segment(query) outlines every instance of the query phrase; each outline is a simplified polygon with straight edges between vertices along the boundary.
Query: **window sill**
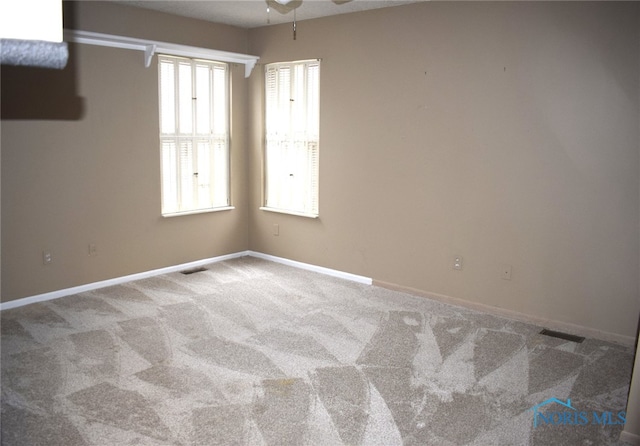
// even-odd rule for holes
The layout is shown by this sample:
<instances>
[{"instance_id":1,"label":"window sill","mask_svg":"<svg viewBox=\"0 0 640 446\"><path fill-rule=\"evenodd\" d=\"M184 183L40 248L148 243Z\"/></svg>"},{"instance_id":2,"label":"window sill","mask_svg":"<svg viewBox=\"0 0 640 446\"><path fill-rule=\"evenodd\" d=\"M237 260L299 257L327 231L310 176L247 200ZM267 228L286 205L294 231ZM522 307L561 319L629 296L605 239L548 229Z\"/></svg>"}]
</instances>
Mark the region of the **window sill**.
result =
<instances>
[{"instance_id":1,"label":"window sill","mask_svg":"<svg viewBox=\"0 0 640 446\"><path fill-rule=\"evenodd\" d=\"M261 207L258 209L265 211L293 215L298 216L315 219L315 218L319 218L319 214L313 214L309 213L299 212L291 210L282 209L266 207Z\"/></svg>"},{"instance_id":2,"label":"window sill","mask_svg":"<svg viewBox=\"0 0 640 446\"><path fill-rule=\"evenodd\" d=\"M236 208L233 206L226 206L224 207L218 207L214 208L204 209L189 211L170 213L163 213L161 217L169 218L190 215L217 212L222 211L233 210Z\"/></svg>"}]
</instances>

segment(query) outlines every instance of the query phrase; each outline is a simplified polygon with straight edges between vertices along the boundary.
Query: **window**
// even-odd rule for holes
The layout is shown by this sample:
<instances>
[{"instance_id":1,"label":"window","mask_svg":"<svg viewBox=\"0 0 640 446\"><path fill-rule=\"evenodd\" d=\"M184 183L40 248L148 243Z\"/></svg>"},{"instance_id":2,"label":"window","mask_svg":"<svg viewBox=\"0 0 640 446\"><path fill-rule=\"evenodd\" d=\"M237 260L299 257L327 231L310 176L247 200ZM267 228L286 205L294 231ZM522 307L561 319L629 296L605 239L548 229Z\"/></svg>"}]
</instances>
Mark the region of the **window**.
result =
<instances>
[{"instance_id":1,"label":"window","mask_svg":"<svg viewBox=\"0 0 640 446\"><path fill-rule=\"evenodd\" d=\"M265 116L266 120L265 127L265 200L263 209L314 217L318 217L319 112L320 61L314 60L269 64L265 67Z\"/></svg>"},{"instance_id":2,"label":"window","mask_svg":"<svg viewBox=\"0 0 640 446\"><path fill-rule=\"evenodd\" d=\"M201 212L229 208L229 118L228 67L226 63L166 56L159 56L160 147L161 154L162 215Z\"/></svg>"}]
</instances>

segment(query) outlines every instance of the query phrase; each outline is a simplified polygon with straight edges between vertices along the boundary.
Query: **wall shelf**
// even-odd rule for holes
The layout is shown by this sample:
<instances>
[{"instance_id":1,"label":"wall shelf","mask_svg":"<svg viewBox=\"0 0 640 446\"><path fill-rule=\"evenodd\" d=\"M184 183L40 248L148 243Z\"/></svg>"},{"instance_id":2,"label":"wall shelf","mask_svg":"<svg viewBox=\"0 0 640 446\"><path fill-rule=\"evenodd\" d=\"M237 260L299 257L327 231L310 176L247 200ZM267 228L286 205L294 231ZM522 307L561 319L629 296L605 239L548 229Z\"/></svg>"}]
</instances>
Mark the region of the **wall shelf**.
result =
<instances>
[{"instance_id":1,"label":"wall shelf","mask_svg":"<svg viewBox=\"0 0 640 446\"><path fill-rule=\"evenodd\" d=\"M243 64L245 67L245 78L249 77L259 58L260 57L256 56L185 45L180 44L140 39L86 31L65 29L64 32L64 40L70 42L142 51L144 54L144 59L145 67L149 67L154 54L158 53L170 55L205 59L233 63Z\"/></svg>"}]
</instances>

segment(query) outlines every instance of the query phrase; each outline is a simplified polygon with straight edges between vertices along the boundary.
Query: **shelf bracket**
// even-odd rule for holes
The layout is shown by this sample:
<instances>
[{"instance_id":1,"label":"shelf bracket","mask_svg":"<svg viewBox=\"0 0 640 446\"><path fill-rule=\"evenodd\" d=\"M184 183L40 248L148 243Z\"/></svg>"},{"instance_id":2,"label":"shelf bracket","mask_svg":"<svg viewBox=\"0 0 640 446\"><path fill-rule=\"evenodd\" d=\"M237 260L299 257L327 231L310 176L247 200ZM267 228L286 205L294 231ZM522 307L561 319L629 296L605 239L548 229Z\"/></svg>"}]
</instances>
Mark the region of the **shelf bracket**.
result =
<instances>
[{"instance_id":1,"label":"shelf bracket","mask_svg":"<svg viewBox=\"0 0 640 446\"><path fill-rule=\"evenodd\" d=\"M150 44L146 46L145 51L145 68L149 68L151 64L151 61L156 51L157 47L155 44Z\"/></svg>"}]
</instances>

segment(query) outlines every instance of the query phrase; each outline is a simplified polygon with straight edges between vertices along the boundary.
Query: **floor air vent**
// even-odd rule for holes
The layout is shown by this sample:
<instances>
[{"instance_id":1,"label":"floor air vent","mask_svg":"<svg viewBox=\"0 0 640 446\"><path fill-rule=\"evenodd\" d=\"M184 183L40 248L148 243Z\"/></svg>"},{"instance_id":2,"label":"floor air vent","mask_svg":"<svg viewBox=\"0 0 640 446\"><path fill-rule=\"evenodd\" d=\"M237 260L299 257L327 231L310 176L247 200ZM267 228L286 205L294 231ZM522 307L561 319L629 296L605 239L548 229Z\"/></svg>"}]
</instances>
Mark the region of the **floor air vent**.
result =
<instances>
[{"instance_id":1,"label":"floor air vent","mask_svg":"<svg viewBox=\"0 0 640 446\"><path fill-rule=\"evenodd\" d=\"M188 275L200 272L206 271L207 269L203 267L198 267L200 268L195 268L187 270L181 271L180 273L184 275Z\"/></svg>"},{"instance_id":2,"label":"floor air vent","mask_svg":"<svg viewBox=\"0 0 640 446\"><path fill-rule=\"evenodd\" d=\"M561 332L551 330L547 329L543 329L540 334L569 341L577 343L582 343L586 338L582 337Z\"/></svg>"}]
</instances>

